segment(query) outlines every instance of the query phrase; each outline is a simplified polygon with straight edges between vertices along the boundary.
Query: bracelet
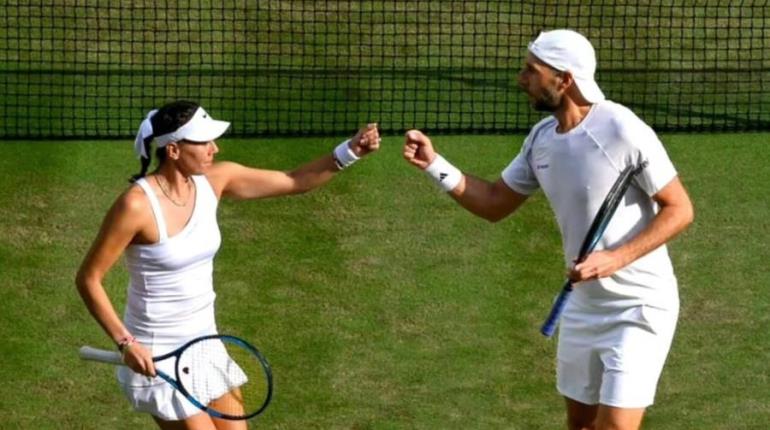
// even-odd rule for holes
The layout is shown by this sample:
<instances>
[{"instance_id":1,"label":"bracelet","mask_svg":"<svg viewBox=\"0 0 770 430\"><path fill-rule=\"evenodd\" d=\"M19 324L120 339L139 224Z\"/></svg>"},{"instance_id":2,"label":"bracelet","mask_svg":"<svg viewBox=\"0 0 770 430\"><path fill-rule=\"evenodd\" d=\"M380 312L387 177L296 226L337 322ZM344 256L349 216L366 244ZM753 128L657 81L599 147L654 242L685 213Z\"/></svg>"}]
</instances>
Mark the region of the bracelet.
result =
<instances>
[{"instance_id":1,"label":"bracelet","mask_svg":"<svg viewBox=\"0 0 770 430\"><path fill-rule=\"evenodd\" d=\"M352 150L349 145L350 140L346 140L338 145L333 152L333 158L336 165L339 170L342 170L347 167L351 165L360 159Z\"/></svg>"},{"instance_id":2,"label":"bracelet","mask_svg":"<svg viewBox=\"0 0 770 430\"><path fill-rule=\"evenodd\" d=\"M118 342L117 346L118 350L122 353L124 353L129 349L130 349L133 344L137 341L135 337L128 335L123 338Z\"/></svg>"},{"instance_id":3,"label":"bracelet","mask_svg":"<svg viewBox=\"0 0 770 430\"><path fill-rule=\"evenodd\" d=\"M446 192L453 190L460 182L463 176L462 172L450 163L438 153L435 158L425 170L428 175L434 179L438 186Z\"/></svg>"}]
</instances>

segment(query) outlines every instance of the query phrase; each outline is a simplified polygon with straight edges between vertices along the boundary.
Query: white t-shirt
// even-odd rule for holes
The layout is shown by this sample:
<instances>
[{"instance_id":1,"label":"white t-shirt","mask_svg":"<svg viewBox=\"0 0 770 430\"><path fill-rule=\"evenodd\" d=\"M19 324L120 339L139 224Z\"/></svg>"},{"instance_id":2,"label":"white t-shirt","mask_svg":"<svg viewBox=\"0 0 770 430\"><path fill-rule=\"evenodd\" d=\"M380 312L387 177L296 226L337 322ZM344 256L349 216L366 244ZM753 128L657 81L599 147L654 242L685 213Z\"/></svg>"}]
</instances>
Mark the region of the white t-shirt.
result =
<instances>
[{"instance_id":1,"label":"white t-shirt","mask_svg":"<svg viewBox=\"0 0 770 430\"><path fill-rule=\"evenodd\" d=\"M595 250L614 248L639 234L657 214L658 205L650 198L676 177L677 173L655 132L626 107L610 101L603 101L593 105L588 114L579 125L565 133L557 133L557 121L552 115L536 124L526 139L519 154L502 172L502 180L514 191L529 195L542 188L555 213L562 237L566 266L571 267L594 217L608 192L622 170L629 165L638 165L645 161L649 164L635 179L625 195ZM568 306L586 310L617 309L644 304L667 309L678 309L677 285L666 247L662 245L609 277L577 284Z\"/></svg>"}]
</instances>

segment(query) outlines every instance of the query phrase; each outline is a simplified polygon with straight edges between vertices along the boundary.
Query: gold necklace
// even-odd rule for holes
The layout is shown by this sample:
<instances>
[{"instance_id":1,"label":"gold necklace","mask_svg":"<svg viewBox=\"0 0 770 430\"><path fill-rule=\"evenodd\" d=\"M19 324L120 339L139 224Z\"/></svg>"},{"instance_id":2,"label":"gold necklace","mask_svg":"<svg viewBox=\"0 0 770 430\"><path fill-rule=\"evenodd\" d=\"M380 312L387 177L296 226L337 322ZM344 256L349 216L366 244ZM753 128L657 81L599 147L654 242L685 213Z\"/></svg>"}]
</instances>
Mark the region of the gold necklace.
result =
<instances>
[{"instance_id":1,"label":"gold necklace","mask_svg":"<svg viewBox=\"0 0 770 430\"><path fill-rule=\"evenodd\" d=\"M170 194L165 188L159 178L161 176L156 174L155 179L162 192L171 202L173 204L178 207L185 207L189 201L191 193L189 190L187 198L184 202L179 202L173 199ZM188 190L190 189L191 185L188 178Z\"/></svg>"}]
</instances>

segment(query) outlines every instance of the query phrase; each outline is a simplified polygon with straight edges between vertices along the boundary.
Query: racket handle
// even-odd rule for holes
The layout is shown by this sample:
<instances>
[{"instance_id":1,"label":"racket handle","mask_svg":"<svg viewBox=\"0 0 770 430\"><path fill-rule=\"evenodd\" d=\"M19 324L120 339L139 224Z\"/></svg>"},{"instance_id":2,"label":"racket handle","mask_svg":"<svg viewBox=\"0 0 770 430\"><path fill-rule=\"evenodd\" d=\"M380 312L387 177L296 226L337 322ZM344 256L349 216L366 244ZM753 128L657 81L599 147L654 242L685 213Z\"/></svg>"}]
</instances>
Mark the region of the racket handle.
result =
<instances>
[{"instance_id":1,"label":"racket handle","mask_svg":"<svg viewBox=\"0 0 770 430\"><path fill-rule=\"evenodd\" d=\"M80 348L79 353L81 359L101 362L120 365L124 365L120 353L114 351L94 348L89 346L84 346Z\"/></svg>"},{"instance_id":2,"label":"racket handle","mask_svg":"<svg viewBox=\"0 0 770 430\"><path fill-rule=\"evenodd\" d=\"M555 330L568 299L572 291L572 284L568 280L567 282L557 297L546 320L541 328L541 332L544 336L549 337L553 336Z\"/></svg>"}]
</instances>

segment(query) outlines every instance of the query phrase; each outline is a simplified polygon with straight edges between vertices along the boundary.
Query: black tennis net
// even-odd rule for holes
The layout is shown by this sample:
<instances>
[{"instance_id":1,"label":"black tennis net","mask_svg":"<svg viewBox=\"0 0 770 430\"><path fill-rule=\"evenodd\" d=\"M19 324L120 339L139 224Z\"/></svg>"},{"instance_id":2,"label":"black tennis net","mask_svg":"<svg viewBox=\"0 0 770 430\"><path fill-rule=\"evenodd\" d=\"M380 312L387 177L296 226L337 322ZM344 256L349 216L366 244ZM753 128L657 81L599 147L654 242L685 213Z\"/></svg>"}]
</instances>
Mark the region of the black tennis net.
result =
<instances>
[{"instance_id":1,"label":"black tennis net","mask_svg":"<svg viewBox=\"0 0 770 430\"><path fill-rule=\"evenodd\" d=\"M370 1L271 1L141 0L108 2L96 0L6 1L0 9L0 138L103 138L132 136L147 111L174 99L199 101L213 116L232 121L231 135L344 135L366 122L377 121L385 134L415 127L441 133L504 133L525 131L539 118L515 84L529 42L542 30L572 27L592 40L598 55L597 80L608 98L626 104L659 131L769 130L770 119L770 6L767 1L709 1L543 0L538 2L422 0Z\"/></svg>"}]
</instances>

